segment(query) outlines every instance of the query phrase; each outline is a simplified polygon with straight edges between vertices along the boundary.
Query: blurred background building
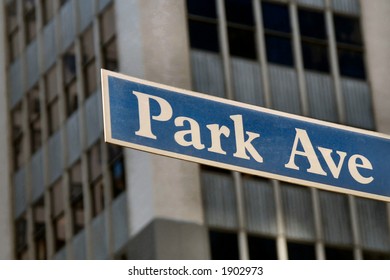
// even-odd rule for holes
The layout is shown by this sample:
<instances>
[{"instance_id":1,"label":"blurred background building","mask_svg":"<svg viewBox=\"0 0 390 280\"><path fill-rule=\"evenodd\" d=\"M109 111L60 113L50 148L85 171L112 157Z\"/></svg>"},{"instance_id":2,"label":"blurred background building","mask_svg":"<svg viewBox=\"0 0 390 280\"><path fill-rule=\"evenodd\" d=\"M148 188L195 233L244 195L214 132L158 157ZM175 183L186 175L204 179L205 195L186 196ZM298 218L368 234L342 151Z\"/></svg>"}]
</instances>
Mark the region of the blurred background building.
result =
<instances>
[{"instance_id":1,"label":"blurred background building","mask_svg":"<svg viewBox=\"0 0 390 280\"><path fill-rule=\"evenodd\" d=\"M6 259L390 259L390 207L387 203L318 190L162 157L106 144L103 139L100 82L100 67L157 82L315 118L390 134L390 1L386 0L263 0L2 0L0 6L0 173L0 257Z\"/></svg>"}]
</instances>

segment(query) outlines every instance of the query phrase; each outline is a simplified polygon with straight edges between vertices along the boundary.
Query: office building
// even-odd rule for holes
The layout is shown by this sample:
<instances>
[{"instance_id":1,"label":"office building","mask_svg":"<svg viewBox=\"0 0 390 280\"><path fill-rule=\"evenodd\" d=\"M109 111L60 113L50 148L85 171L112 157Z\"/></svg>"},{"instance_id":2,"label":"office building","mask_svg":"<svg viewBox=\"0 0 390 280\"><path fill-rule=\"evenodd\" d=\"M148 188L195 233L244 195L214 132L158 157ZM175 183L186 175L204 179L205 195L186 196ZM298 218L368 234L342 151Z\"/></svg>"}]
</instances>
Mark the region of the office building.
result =
<instances>
[{"instance_id":1,"label":"office building","mask_svg":"<svg viewBox=\"0 0 390 280\"><path fill-rule=\"evenodd\" d=\"M0 35L0 206L0 257L4 259L390 259L390 207L388 203L305 187L154 155L104 143L101 104L100 69L104 68L152 81L313 118L390 134L389 94L390 46L390 2L386 0L187 0L2 0L0 6L0 17L3 23Z\"/></svg>"}]
</instances>

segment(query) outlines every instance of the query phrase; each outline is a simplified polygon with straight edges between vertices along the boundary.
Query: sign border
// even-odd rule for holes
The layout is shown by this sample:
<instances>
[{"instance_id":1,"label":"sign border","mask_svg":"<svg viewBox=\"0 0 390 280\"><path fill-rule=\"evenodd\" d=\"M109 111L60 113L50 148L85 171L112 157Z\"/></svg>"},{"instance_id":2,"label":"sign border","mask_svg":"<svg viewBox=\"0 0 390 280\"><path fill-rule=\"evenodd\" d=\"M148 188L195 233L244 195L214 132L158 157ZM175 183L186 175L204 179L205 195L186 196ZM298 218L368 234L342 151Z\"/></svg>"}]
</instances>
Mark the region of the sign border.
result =
<instances>
[{"instance_id":1,"label":"sign border","mask_svg":"<svg viewBox=\"0 0 390 280\"><path fill-rule=\"evenodd\" d=\"M103 116L104 138L105 142L120 145L129 148L182 160L198 163L239 172L268 178L295 184L299 184L308 187L313 187L318 189L357 196L386 202L390 202L390 197L353 190L306 180L276 174L259 170L251 169L192 156L186 155L123 141L112 138L111 129L110 103L109 96L108 77L111 76L129 81L180 93L186 95L214 101L220 103L232 105L237 107L249 109L265 113L289 118L333 128L339 129L390 140L390 136L382 133L348 126L288 113L227 99L171 86L166 85L141 79L119 73L104 69L101 69L102 100L103 110Z\"/></svg>"}]
</instances>

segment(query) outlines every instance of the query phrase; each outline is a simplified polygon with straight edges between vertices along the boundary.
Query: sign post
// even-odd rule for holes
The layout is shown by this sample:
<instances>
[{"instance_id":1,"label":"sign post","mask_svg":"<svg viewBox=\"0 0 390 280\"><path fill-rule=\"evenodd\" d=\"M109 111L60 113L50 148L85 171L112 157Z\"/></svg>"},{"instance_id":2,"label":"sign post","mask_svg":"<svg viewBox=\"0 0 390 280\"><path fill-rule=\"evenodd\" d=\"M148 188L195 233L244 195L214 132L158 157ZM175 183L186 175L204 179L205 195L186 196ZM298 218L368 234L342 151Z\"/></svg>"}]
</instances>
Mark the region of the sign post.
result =
<instances>
[{"instance_id":1,"label":"sign post","mask_svg":"<svg viewBox=\"0 0 390 280\"><path fill-rule=\"evenodd\" d=\"M102 69L102 91L105 139L108 142L144 151L194 162L322 189L386 201L390 201L390 137L386 135L267 109L142 80Z\"/></svg>"}]
</instances>

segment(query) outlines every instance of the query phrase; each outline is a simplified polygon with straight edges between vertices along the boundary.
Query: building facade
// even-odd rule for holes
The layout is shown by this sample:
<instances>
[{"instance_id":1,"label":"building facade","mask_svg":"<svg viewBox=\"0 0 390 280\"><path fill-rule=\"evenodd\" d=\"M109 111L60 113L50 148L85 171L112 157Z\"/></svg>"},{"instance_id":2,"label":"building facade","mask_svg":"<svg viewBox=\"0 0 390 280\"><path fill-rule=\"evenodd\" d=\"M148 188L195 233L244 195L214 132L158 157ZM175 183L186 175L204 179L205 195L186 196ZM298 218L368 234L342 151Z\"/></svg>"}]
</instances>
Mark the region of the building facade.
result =
<instances>
[{"instance_id":1,"label":"building facade","mask_svg":"<svg viewBox=\"0 0 390 280\"><path fill-rule=\"evenodd\" d=\"M2 23L0 49L0 198L0 257L4 259L390 259L390 204L382 202L295 185L149 154L104 143L101 104L100 69L104 68L152 81L300 115L390 134L389 93L390 81L386 76L390 67L390 26L389 22L390 3L386 0L186 0L2 0L0 7Z\"/></svg>"}]
</instances>

